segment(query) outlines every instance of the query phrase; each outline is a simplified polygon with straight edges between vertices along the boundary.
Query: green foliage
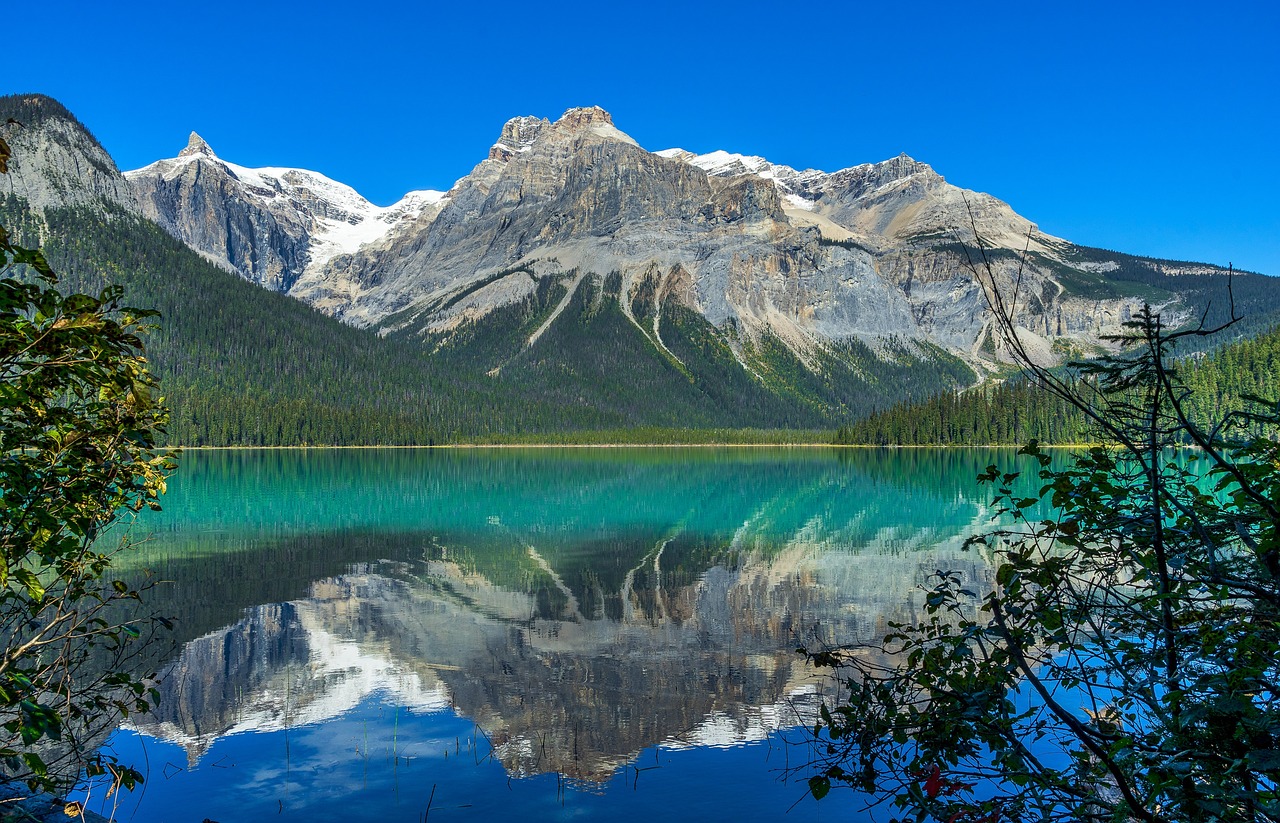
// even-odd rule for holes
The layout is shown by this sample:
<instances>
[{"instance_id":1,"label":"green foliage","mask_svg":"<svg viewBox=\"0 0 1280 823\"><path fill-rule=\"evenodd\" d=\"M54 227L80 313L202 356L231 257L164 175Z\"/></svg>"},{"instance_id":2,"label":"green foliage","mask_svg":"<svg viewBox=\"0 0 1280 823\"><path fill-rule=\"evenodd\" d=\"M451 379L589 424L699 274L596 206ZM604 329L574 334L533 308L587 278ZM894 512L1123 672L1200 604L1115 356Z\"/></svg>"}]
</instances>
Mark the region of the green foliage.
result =
<instances>
[{"instance_id":1,"label":"green foliage","mask_svg":"<svg viewBox=\"0 0 1280 823\"><path fill-rule=\"evenodd\" d=\"M1223 409L1241 409L1251 397L1275 397L1280 390L1280 328L1271 328L1255 337L1240 340L1179 362L1178 376L1189 392L1186 404L1191 418L1206 424L1220 417Z\"/></svg>"},{"instance_id":2,"label":"green foliage","mask_svg":"<svg viewBox=\"0 0 1280 823\"><path fill-rule=\"evenodd\" d=\"M1036 462L1039 493L1016 492L1019 474L990 466L978 479L995 487L998 511L1011 524L968 541L992 562L993 580L968 582L952 571L936 572L920 620L896 625L878 649L833 649L809 653L815 663L839 669L845 696L823 712L816 729L824 755L811 790L816 796L836 782L887 795L907 818L955 821L1039 820L1280 821L1280 564L1280 405L1255 400L1246 412L1216 411L1213 426L1191 419L1194 396L1169 363L1173 342L1204 330L1170 333L1149 308L1129 325L1128 356L1105 358L1086 369L1084 383L1068 384L1032 367L1033 374L1090 421L1093 438L1104 443L1057 469L1034 441L1021 452ZM1199 448L1192 458L1180 457L1170 448L1189 440ZM1008 333L1015 326L995 302Z\"/></svg>"},{"instance_id":3,"label":"green foliage","mask_svg":"<svg viewBox=\"0 0 1280 823\"><path fill-rule=\"evenodd\" d=\"M125 308L120 287L107 287L97 296L56 291L54 273L40 252L19 246L0 227L0 636L6 638L0 661L0 776L35 790L64 790L83 768L89 777L109 776L114 786L131 787L142 778L137 771L93 750L118 719L149 708L155 692L128 671L124 663L153 621L138 618L125 606L140 600L140 588L110 578L113 553L103 532L124 512L156 506L174 455L154 447L168 415L142 352L141 334L154 312Z\"/></svg>"},{"instance_id":4,"label":"green foliage","mask_svg":"<svg viewBox=\"0 0 1280 823\"><path fill-rule=\"evenodd\" d=\"M1034 439L1045 444L1076 445L1093 442L1095 435L1084 412L1061 395L1046 390L1041 382L1020 377L1008 381L983 385L961 393L943 393L918 403L904 402L839 428L834 441L840 444L877 445L1018 445ZM1173 361L1169 365L1188 392L1184 404L1191 419L1208 428L1223 409L1241 408L1247 397L1273 394L1280 386L1280 329L1272 328L1255 337L1228 343L1208 352L1198 351ZM1090 390L1076 377L1063 377L1072 394L1081 395ZM1195 341L1182 338L1176 353L1186 348L1202 349Z\"/></svg>"},{"instance_id":5,"label":"green foliage","mask_svg":"<svg viewBox=\"0 0 1280 823\"><path fill-rule=\"evenodd\" d=\"M1018 445L1033 439L1049 444L1079 444L1087 442L1091 436L1084 418L1074 407L1035 383L1020 379L998 383L988 383L964 392L946 392L920 402L903 402L842 427L836 431L835 442L839 444L876 445Z\"/></svg>"}]
</instances>

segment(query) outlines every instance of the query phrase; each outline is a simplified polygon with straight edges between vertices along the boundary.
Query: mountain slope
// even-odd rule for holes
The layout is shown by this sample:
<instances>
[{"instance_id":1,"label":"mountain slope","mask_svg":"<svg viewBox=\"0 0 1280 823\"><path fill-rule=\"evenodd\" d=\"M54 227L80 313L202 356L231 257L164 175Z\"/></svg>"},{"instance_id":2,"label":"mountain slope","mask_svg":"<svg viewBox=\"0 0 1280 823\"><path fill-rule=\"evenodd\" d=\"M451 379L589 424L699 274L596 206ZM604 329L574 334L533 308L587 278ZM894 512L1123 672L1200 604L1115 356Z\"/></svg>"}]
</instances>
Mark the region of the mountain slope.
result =
<instances>
[{"instance_id":1,"label":"mountain slope","mask_svg":"<svg viewBox=\"0 0 1280 823\"><path fill-rule=\"evenodd\" d=\"M356 325L369 325L389 333L441 334L526 298L543 278L560 279L569 270L622 277L617 302L629 316L629 303L654 280L680 304L709 322L741 362L744 344L775 338L821 380L819 363L828 352L854 342L880 352L888 339L940 348L981 368L1007 359L990 332L990 319L972 269L983 244L1002 289L1020 283L1023 331L1029 349L1044 363L1056 362L1064 352L1096 349L1146 300L1184 318L1198 313L1220 269L1130 258L1122 263L1045 234L998 199L952 186L928 166L905 156L831 172L796 170L758 158L719 152L699 156L676 149L649 153L616 128L607 112L597 108L571 109L555 122L526 116L508 121L487 157L440 201L440 209L382 243L309 270L290 293ZM1278 294L1270 281L1256 280L1261 307ZM1134 263L1151 275L1133 274Z\"/></svg>"},{"instance_id":2,"label":"mountain slope","mask_svg":"<svg viewBox=\"0 0 1280 823\"><path fill-rule=\"evenodd\" d=\"M301 202L294 216L323 214L323 208L285 196L278 172L269 186L247 185L270 170L251 171L217 159L196 137L182 156L129 174L149 205L167 185L188 192L155 209L160 222L202 252L228 262L251 279L291 294L355 325L372 326L389 333L441 334L530 296L541 278L559 279L568 271L623 275L617 300L628 315L628 303L654 275L678 283L672 294L722 332L721 339L742 361L742 343L775 337L816 376L823 353L853 341L881 350L880 340L897 339L939 347L976 365L991 365L1006 357L993 342L982 292L971 270L979 240L992 251L991 263L1003 288L1020 281L1027 345L1043 363L1055 362L1063 351L1094 349L1146 299L1189 318L1204 296L1201 285L1187 280L1173 285L1106 274L1125 267L1047 234L990 195L957 189L928 166L904 155L827 174L720 151L700 156L678 149L648 152L615 126L609 113L595 107L569 110L557 121L522 116L507 122L484 160L452 188L381 235L348 230L344 254L280 222L238 243L234 254L221 227L210 240L191 228L220 223L209 215L264 213L263 191L279 202ZM265 275L231 259L249 253L273 269ZM214 186L187 179L201 171L233 184ZM1219 269L1200 266L1177 271L1202 277ZM291 169L295 180L319 175Z\"/></svg>"},{"instance_id":3,"label":"mountain slope","mask_svg":"<svg viewBox=\"0 0 1280 823\"><path fill-rule=\"evenodd\" d=\"M469 327L480 335L468 346L464 336L384 337L340 323L287 296L263 289L201 257L156 224L111 196L46 198L41 209L15 193L0 202L0 221L26 243L44 247L66 290L95 291L110 282L124 286L129 301L161 310L161 326L148 341L148 354L174 412L169 441L185 445L404 444L483 439L492 435L638 427L825 426L832 415L848 416L836 396L823 396L817 403L796 403L792 394L745 375L722 349L710 367L686 351L678 319L661 328L665 339L692 367L651 363L652 343L613 302L603 311L592 309L600 284L594 278L556 318L551 317L568 292L544 287L546 305L498 347L493 326ZM17 126L0 126L9 142L33 146L58 145L74 157L68 167L82 168L100 147L59 106L35 100L37 117L25 116L22 137L13 139ZM122 177L107 163L93 185L109 194L121 190ZM38 175L27 174L24 192L40 191ZM526 342L540 327L542 351ZM0 118L8 101L0 98Z\"/></svg>"},{"instance_id":4,"label":"mountain slope","mask_svg":"<svg viewBox=\"0 0 1280 823\"><path fill-rule=\"evenodd\" d=\"M90 207L50 208L35 215L17 198L8 198L0 215L4 226L27 225L26 243L38 237L65 290L96 291L109 281L124 286L128 301L161 310L160 327L146 340L148 356L173 413L168 439L181 445L398 444L440 442L455 436L476 437L501 428L510 402L481 381L431 370L420 349L410 349L339 323L283 295L269 293L207 262L149 221L117 208Z\"/></svg>"},{"instance_id":5,"label":"mountain slope","mask_svg":"<svg viewBox=\"0 0 1280 823\"><path fill-rule=\"evenodd\" d=\"M37 210L50 206L108 203L133 209L134 197L132 188L121 176L113 160L93 135L60 103L42 95L27 95L0 96L0 114L5 122L3 133L12 153L7 174L0 178L0 192L20 198Z\"/></svg>"}]
</instances>

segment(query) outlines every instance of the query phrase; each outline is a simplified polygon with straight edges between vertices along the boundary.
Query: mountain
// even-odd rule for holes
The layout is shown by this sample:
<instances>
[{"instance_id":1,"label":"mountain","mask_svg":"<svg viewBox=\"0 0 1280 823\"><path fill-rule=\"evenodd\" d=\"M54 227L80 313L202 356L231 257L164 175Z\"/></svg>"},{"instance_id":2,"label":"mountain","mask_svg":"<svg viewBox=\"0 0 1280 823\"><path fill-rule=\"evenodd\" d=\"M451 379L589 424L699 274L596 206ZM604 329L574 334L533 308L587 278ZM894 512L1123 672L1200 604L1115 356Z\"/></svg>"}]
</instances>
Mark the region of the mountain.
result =
<instances>
[{"instance_id":1,"label":"mountain","mask_svg":"<svg viewBox=\"0 0 1280 823\"><path fill-rule=\"evenodd\" d=\"M480 437L559 417L559 410L544 407L535 399L517 401L487 380L434 368L422 351L340 323L285 295L269 292L209 262L142 215L131 186L91 134L59 103L41 95L0 96L0 135L13 149L9 175L0 175L0 222L19 243L42 247L58 274L60 289L95 293L110 282L123 286L129 304L157 308L163 315L158 329L146 338L147 356L172 410L169 441L180 445L410 444Z\"/></svg>"},{"instance_id":2,"label":"mountain","mask_svg":"<svg viewBox=\"0 0 1280 823\"><path fill-rule=\"evenodd\" d=\"M31 210L42 211L49 207L108 204L127 209L134 208L135 197L131 186L120 174L114 161L89 130L58 102L42 95L11 95L0 99L0 110L4 115L3 135L11 150L8 174L0 179L5 194L22 199Z\"/></svg>"},{"instance_id":3,"label":"mountain","mask_svg":"<svg viewBox=\"0 0 1280 823\"><path fill-rule=\"evenodd\" d=\"M390 207L377 207L350 188L317 173L299 169L275 168L250 169L221 160L198 134L192 132L187 147L174 159L160 161L125 175L136 193L142 213L194 249L255 283L285 293L301 275L320 268L336 255L350 253L388 237L439 203L443 195L433 191L412 192Z\"/></svg>"},{"instance_id":4,"label":"mountain","mask_svg":"<svg viewBox=\"0 0 1280 823\"><path fill-rule=\"evenodd\" d=\"M880 409L964 387L1006 367L969 262L980 253L964 229L976 227L1000 282L1020 277L1026 344L1045 362L1094 350L1145 299L1187 318L1223 288L1222 270L1089 249L1047 236L996 198L952 186L928 166L904 156L834 172L800 171L753 156L643 150L600 108L571 109L556 121L524 116L507 122L482 161L447 192L414 192L385 208L317 172L287 168L248 168L223 160L196 134L178 156L122 175L98 142L64 107L39 94L0 98L0 114L17 120L0 129L15 151L3 221L49 251L68 288L98 288L109 278L123 284L134 303L161 308L166 326L149 350L175 409L174 438L185 443L249 444L435 442L501 435L637 428L833 428ZM1273 279L1239 275L1235 294L1246 310L1264 317L1280 303Z\"/></svg>"},{"instance_id":5,"label":"mountain","mask_svg":"<svg viewBox=\"0 0 1280 823\"><path fill-rule=\"evenodd\" d=\"M866 345L881 359L932 360L940 349L980 368L1005 359L990 331L984 298L971 270L978 233L1004 286L1021 277L1027 345L1044 363L1096 347L1146 299L1190 318L1203 296L1203 278L1224 274L1218 267L1143 260L1135 276L1110 278L1126 261L1046 234L995 197L954 187L933 169L905 155L832 172L797 170L762 159L719 151L699 156L679 149L648 152L615 126L609 113L593 107L571 109L556 121L523 116L507 121L485 159L446 194L429 193L429 205L365 244L354 240L339 253L301 252L296 242L284 246L295 263L267 283L349 323L448 343L464 326L481 325L503 307L536 301L541 287L570 300L583 283L619 275L617 289L598 288L659 355L683 363L666 337L681 334L669 320L677 307L701 318L745 372L759 376L769 368L754 358L763 347L781 347L809 373L821 375L828 357L845 360L842 347ZM270 205L250 186L217 187L196 197L194 180L157 215L162 225L206 224L222 208L266 214ZM181 157L128 174L151 204L182 163ZM175 234L261 283L263 279L228 252L223 236L202 243L200 232L183 229ZM196 161L186 165L247 178L228 163ZM257 259L283 259L286 255L261 231L266 247ZM496 354L487 369L502 371L512 357ZM538 326L525 339L530 347L542 336ZM210 155L199 147L185 151L200 159ZM1202 282L1174 281L1191 273ZM236 204L217 206L214 194ZM292 170L300 180L320 176Z\"/></svg>"},{"instance_id":6,"label":"mountain","mask_svg":"<svg viewBox=\"0 0 1280 823\"><path fill-rule=\"evenodd\" d=\"M976 347L985 326L982 297L959 256L916 242L936 234L952 244L951 228L968 224L961 193L926 166L904 157L833 173L799 172L752 158L697 158L678 151L649 153L617 129L606 111L592 108L571 110L555 122L528 117L508 121L486 159L454 186L438 216L380 249L356 253L299 282L293 293L357 325L442 334L532 293L537 281L548 278L577 287L581 274L621 274L618 300L624 313L638 321L644 296L652 292L644 332L661 349L664 302L690 309L718 329L733 328L744 340L726 340L736 356L743 359L743 343L773 337L815 372L821 351L850 340L876 346L887 339L940 345L963 357ZM1021 248L1032 226L994 198L970 193L983 238ZM1084 335L1092 341L1124 307L1054 300L1054 333ZM1062 241L1043 237L1032 245L1041 252Z\"/></svg>"}]
</instances>

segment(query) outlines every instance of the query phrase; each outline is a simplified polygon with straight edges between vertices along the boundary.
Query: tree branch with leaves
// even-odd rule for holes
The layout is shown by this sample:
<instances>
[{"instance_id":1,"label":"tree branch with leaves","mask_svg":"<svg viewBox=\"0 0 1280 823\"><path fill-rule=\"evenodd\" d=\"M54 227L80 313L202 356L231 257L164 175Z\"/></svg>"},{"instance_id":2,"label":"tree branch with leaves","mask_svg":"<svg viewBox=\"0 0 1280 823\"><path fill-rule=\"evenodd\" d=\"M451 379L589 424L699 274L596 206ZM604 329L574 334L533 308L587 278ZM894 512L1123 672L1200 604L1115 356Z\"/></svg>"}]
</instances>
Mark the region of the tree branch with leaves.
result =
<instances>
[{"instance_id":1,"label":"tree branch with leaves","mask_svg":"<svg viewBox=\"0 0 1280 823\"><path fill-rule=\"evenodd\" d=\"M939 570L926 594L923 618L895 626L874 652L849 647L805 652L816 665L834 668L844 691L814 727L820 749L810 791L820 797L844 783L891 802L906 819L995 823L1001 820L1280 821L1280 515L1280 408L1272 398L1251 397L1247 408L1221 411L1217 420L1193 420L1174 351L1180 338L1216 334L1227 326L1170 328L1158 310L1145 305L1113 340L1115 354L1074 365L1078 380L1033 362L1020 337L1017 312L1023 270L999 280L976 229L970 272L984 289L995 328L1028 378L1085 414L1103 445L1076 455L1062 468L1033 441L1019 452L1032 463L1031 477L991 465L977 480L994 488L1000 526L968 540L968 549L983 552L995 568L993 589L975 593L955 573Z\"/></svg>"},{"instance_id":2,"label":"tree branch with leaves","mask_svg":"<svg viewBox=\"0 0 1280 823\"><path fill-rule=\"evenodd\" d=\"M120 287L109 287L97 296L59 293L56 276L39 250L25 247L0 227L0 635L5 638L0 655L0 782L30 790L65 791L80 775L109 777L114 786L132 787L143 775L96 750L104 735L124 716L148 709L157 694L131 664L145 638L168 621L140 613L141 587L111 577L113 557L128 541L109 532L125 514L157 505L177 453L155 447L168 415L144 356L142 337L155 313L125 307ZM0 173L7 172L8 146L0 139Z\"/></svg>"}]
</instances>

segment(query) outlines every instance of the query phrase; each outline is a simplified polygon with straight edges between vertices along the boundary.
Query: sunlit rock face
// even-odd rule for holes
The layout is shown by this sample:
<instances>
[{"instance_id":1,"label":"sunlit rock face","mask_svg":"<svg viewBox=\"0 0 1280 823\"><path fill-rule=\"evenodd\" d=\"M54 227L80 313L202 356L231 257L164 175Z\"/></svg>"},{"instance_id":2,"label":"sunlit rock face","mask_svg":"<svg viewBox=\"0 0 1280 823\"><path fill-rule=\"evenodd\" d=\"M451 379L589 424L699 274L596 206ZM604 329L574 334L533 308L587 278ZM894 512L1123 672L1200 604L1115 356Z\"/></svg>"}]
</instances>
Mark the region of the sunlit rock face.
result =
<instances>
[{"instance_id":1,"label":"sunlit rock face","mask_svg":"<svg viewBox=\"0 0 1280 823\"><path fill-rule=\"evenodd\" d=\"M871 343L888 339L934 344L978 362L1003 357L989 341L990 319L970 258L959 243L973 244L974 232L994 249L1028 255L1021 272L1027 346L1035 356L1053 360L1052 340L1064 337L1090 344L1118 328L1138 302L1126 299L1095 300L1074 293L1055 274L1071 244L1045 234L992 196L953 187L927 165L904 156L833 172L799 171L758 158L719 152L699 156L679 149L647 152L614 126L611 116L597 108L571 109L555 122L527 116L508 121L486 159L455 185L437 217L419 222L384 247L342 258L309 272L292 292L356 324L443 334L529 295L540 277L560 278L568 272L622 273L620 300L631 314L633 296L655 286L714 325L749 337L769 333L809 363L811 350L850 339ZM1020 265L1009 253L992 256L992 271L1002 286L1012 286ZM506 288L490 287L508 271Z\"/></svg>"},{"instance_id":2,"label":"sunlit rock face","mask_svg":"<svg viewBox=\"0 0 1280 823\"><path fill-rule=\"evenodd\" d=\"M498 344L519 311L544 312L540 300L587 301L594 312L605 302L629 335L642 334L646 371L684 366L703 377L718 365L681 362L673 338L737 360L732 380L750 379L787 395L774 371L800 369L806 381L838 389L859 374L874 382L894 363L942 365L947 374L938 387L961 388L1010 355L992 322L980 282L989 276L1008 295L1017 283L1019 335L1026 355L1044 364L1103 345L1146 299L1175 320L1203 307L1204 287L1171 275L1221 274L1216 267L1108 256L1046 235L995 197L952 186L931 167L904 155L831 172L798 170L760 158L722 152L648 151L619 129L610 114L596 107L570 109L556 120L523 115L506 123L479 163L447 192L418 191L384 207L318 172L286 167L249 168L223 159L197 134L176 156L121 175L99 143L55 101L32 96L47 112L27 124L0 124L14 150L9 192L36 211L63 206L122 209L150 218L209 260L266 288L287 293L337 318L384 333L426 337L437 352L452 342L483 341L472 355L494 377L514 356ZM530 350L554 323L574 324L573 313L555 312L540 327L517 330ZM974 250L978 237L989 252L990 273Z\"/></svg>"},{"instance_id":3,"label":"sunlit rock face","mask_svg":"<svg viewBox=\"0 0 1280 823\"><path fill-rule=\"evenodd\" d=\"M11 150L7 174L0 177L4 184L0 193L18 197L33 210L42 211L49 207L66 207L107 204L132 210L134 206L131 186L121 176L113 160L97 140L57 102L40 95L28 95L20 98L24 121L16 118L0 125L0 134Z\"/></svg>"},{"instance_id":4,"label":"sunlit rock face","mask_svg":"<svg viewBox=\"0 0 1280 823\"><path fill-rule=\"evenodd\" d=\"M675 537L660 540L631 568L563 577L532 544L515 547L527 556L520 587L494 581L484 570L484 556L466 546L436 546L423 562L378 562L314 583L307 599L253 608L236 624L192 640L162 675L160 709L136 728L183 744L194 761L222 734L285 728L339 716L376 692L413 711L455 710L477 723L512 776L555 771L576 780L603 781L648 745L729 745L810 721L826 682L807 667L794 648L834 642L875 644L890 620L910 619L919 603L912 588L943 560L984 581L988 570L967 554L911 551L939 536L927 529L885 537L901 550L857 552L833 550L840 534L820 529L766 549L745 532L724 548L735 560L692 570Z\"/></svg>"},{"instance_id":5,"label":"sunlit rock face","mask_svg":"<svg viewBox=\"0 0 1280 823\"><path fill-rule=\"evenodd\" d=\"M392 207L375 207L351 189L314 172L281 168L249 169L220 159L197 134L178 156L126 174L145 213L202 254L269 288L289 293L355 325L443 336L530 296L544 278L579 285L578 273L621 274L622 286L615 298L631 318L642 313L634 301L653 290L659 294L652 334L660 342L663 301L693 310L726 334L731 347L768 334L818 372L814 351L846 341L935 344L974 363L1002 359L970 258L957 243L972 244L974 231L995 250L1028 254L1021 276L1026 344L1034 355L1052 361L1054 339L1093 345L1127 318L1138 298L1096 300L1076 293L1062 276L1071 244L1039 233L1034 225L992 196L953 187L927 165L904 156L832 172L800 171L759 158L718 151L699 156L679 149L649 152L616 127L610 114L597 107L570 109L555 121L525 115L506 122L484 160L447 192L412 192ZM1007 287L1020 266L1008 253L992 257L994 276Z\"/></svg>"}]
</instances>

